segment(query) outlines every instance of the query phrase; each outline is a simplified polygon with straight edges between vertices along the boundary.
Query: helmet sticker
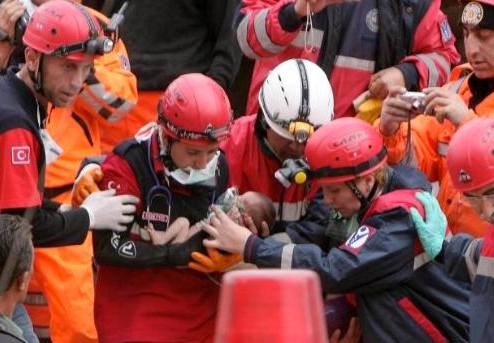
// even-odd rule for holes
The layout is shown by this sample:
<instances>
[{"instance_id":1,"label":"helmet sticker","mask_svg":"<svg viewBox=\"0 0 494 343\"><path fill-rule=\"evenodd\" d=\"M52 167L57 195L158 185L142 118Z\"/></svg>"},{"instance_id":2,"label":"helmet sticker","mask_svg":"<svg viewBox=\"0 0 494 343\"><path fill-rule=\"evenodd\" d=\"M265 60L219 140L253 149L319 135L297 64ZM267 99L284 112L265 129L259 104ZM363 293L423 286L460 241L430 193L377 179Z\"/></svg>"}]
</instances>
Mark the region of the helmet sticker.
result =
<instances>
[{"instance_id":1,"label":"helmet sticker","mask_svg":"<svg viewBox=\"0 0 494 343\"><path fill-rule=\"evenodd\" d=\"M477 25L482 21L484 12L481 4L477 2L470 2L464 7L461 18L461 22L462 24L466 24Z\"/></svg>"},{"instance_id":2,"label":"helmet sticker","mask_svg":"<svg viewBox=\"0 0 494 343\"><path fill-rule=\"evenodd\" d=\"M378 31L378 8L377 10L376 8L369 11L366 16L366 25L368 29L372 32L377 33Z\"/></svg>"},{"instance_id":3,"label":"helmet sticker","mask_svg":"<svg viewBox=\"0 0 494 343\"><path fill-rule=\"evenodd\" d=\"M459 181L462 183L466 183L464 184L471 182L471 178L469 174L463 169L461 169L459 173Z\"/></svg>"}]
</instances>

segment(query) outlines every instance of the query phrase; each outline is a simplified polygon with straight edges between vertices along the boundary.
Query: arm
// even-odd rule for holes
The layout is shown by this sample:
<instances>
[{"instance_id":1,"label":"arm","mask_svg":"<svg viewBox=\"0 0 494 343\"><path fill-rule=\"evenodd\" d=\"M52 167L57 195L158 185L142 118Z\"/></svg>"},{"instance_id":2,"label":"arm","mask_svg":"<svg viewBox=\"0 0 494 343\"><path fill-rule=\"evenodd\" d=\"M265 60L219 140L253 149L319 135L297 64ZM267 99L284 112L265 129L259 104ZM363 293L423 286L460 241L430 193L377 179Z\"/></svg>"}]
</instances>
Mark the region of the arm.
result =
<instances>
[{"instance_id":1,"label":"arm","mask_svg":"<svg viewBox=\"0 0 494 343\"><path fill-rule=\"evenodd\" d=\"M412 54L404 58L397 67L402 71L405 76L406 84L406 89L419 90L428 87L442 86L448 79L450 71L451 65L459 62L460 56L454 45L455 40L448 23L446 15L440 9L441 0L433 0L420 22L415 31L412 50ZM414 80L413 74L418 75Z\"/></svg>"},{"instance_id":2,"label":"arm","mask_svg":"<svg viewBox=\"0 0 494 343\"><path fill-rule=\"evenodd\" d=\"M465 234L454 235L449 242L443 238L447 228L447 221L435 197L425 192L414 195L421 202L425 210L425 215L423 219L415 208L411 208L411 216L418 233L419 238L425 251L430 258L445 264L449 274L456 279L465 282L471 283L476 273L480 254L483 244L483 239L475 239Z\"/></svg>"},{"instance_id":3,"label":"arm","mask_svg":"<svg viewBox=\"0 0 494 343\"><path fill-rule=\"evenodd\" d=\"M73 108L75 112L85 111L102 120L114 121L122 118L133 108L137 101L137 83L135 75L130 70L130 65L126 49L123 42L120 38L116 43L113 51L98 58L94 62L95 72L88 77L81 93L77 98ZM107 23L108 19L98 12L89 9L100 21Z\"/></svg>"},{"instance_id":4,"label":"arm","mask_svg":"<svg viewBox=\"0 0 494 343\"><path fill-rule=\"evenodd\" d=\"M393 87L383 104L380 118L374 124L381 134L384 143L388 151L388 156L390 164L398 164L404 159L407 149L408 119L410 115L410 104L399 97L405 91L400 87ZM410 138L412 158L412 164L427 175L428 180L433 181L438 180L442 175L441 164L441 157L438 151L438 138L441 132L447 129L448 122L441 124L432 116L418 115L410 121L411 127L411 138Z\"/></svg>"},{"instance_id":5,"label":"arm","mask_svg":"<svg viewBox=\"0 0 494 343\"><path fill-rule=\"evenodd\" d=\"M234 28L239 45L244 55L250 58L255 59L272 56L284 51L289 44L296 38L302 26L303 21L297 17L294 7L294 1L288 0L277 1L271 0L258 1L248 0L242 0L234 19Z\"/></svg>"},{"instance_id":6,"label":"arm","mask_svg":"<svg viewBox=\"0 0 494 343\"><path fill-rule=\"evenodd\" d=\"M234 40L232 33L232 21L235 10L239 2L238 0L210 0L206 6L207 10L206 17L208 21L208 26L211 33L215 38L215 45L211 54L212 56L211 63L206 74L216 81L227 91L232 84L238 71L240 64L241 51Z\"/></svg>"},{"instance_id":7,"label":"arm","mask_svg":"<svg viewBox=\"0 0 494 343\"><path fill-rule=\"evenodd\" d=\"M103 232L95 232L93 236L93 241L94 253L98 263L105 265L127 267L143 267L166 266L170 267L186 265L189 262L192 251L205 251L201 244L206 235L201 232L193 236L187 241L181 244L153 245L149 242L130 239L130 232L133 225L137 225L134 220L127 228L127 231L121 233ZM115 188L118 194L132 194L142 199L142 195L130 166L123 158L114 154L109 154L102 166L104 176L99 188L104 189ZM142 212L142 204L138 204L136 213L139 217Z\"/></svg>"},{"instance_id":8,"label":"arm","mask_svg":"<svg viewBox=\"0 0 494 343\"><path fill-rule=\"evenodd\" d=\"M312 244L285 244L271 240L264 240L250 234L248 230L236 224L218 209L214 207L215 215L211 220L211 225L205 225L204 230L211 235L212 239L203 241L205 246L220 249L234 253L242 252L246 262L255 264L261 267L312 269L320 275L324 290L331 293L360 292L375 292L407 280L413 272L414 245L415 233L410 226L410 220L406 211L401 208L371 217L344 245L326 252Z\"/></svg>"}]
</instances>

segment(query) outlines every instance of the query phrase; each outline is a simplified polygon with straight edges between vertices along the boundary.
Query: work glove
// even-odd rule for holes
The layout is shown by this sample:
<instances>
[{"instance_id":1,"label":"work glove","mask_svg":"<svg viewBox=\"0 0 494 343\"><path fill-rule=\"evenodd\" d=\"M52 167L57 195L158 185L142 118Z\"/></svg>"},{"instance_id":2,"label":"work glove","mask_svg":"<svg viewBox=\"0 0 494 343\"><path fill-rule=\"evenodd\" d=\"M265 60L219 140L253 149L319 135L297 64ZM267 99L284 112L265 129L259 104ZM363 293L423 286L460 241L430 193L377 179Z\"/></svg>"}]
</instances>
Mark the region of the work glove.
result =
<instances>
[{"instance_id":1,"label":"work glove","mask_svg":"<svg viewBox=\"0 0 494 343\"><path fill-rule=\"evenodd\" d=\"M435 259L441 251L447 226L447 221L435 197L430 192L421 192L415 194L415 197L424 205L426 222L419 213L417 209L413 208L410 209L410 213L418 233L419 238L426 253L431 259Z\"/></svg>"},{"instance_id":2,"label":"work glove","mask_svg":"<svg viewBox=\"0 0 494 343\"><path fill-rule=\"evenodd\" d=\"M220 253L217 249L211 248L206 248L209 255L205 255L201 253L196 251L192 252L191 256L194 261L188 263L188 267L197 271L204 273L220 272L224 272L233 266L237 264L243 260L241 254L226 254Z\"/></svg>"},{"instance_id":3,"label":"work glove","mask_svg":"<svg viewBox=\"0 0 494 343\"><path fill-rule=\"evenodd\" d=\"M108 190L93 192L83 202L80 207L85 208L89 214L90 222L89 228L94 230L103 229L118 231L124 231L128 228L124 225L133 221L133 214L136 210L135 204L139 203L139 198L131 195L121 195L115 196L116 191L113 188Z\"/></svg>"},{"instance_id":4,"label":"work glove","mask_svg":"<svg viewBox=\"0 0 494 343\"><path fill-rule=\"evenodd\" d=\"M101 181L103 177L103 173L100 166L96 164L92 163L84 167L79 174L74 183L71 202L73 207L77 207L81 205L86 198L92 193L100 190L97 184L97 182Z\"/></svg>"}]
</instances>

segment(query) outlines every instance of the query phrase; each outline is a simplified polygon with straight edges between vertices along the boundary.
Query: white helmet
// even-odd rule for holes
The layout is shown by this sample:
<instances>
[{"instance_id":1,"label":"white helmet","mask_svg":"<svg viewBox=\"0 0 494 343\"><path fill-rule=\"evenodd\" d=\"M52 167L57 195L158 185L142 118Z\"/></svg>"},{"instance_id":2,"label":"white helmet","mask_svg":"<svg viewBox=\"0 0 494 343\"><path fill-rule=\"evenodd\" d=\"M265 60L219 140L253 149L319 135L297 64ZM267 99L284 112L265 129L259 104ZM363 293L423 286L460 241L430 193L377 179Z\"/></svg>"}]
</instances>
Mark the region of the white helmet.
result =
<instances>
[{"instance_id":1,"label":"white helmet","mask_svg":"<svg viewBox=\"0 0 494 343\"><path fill-rule=\"evenodd\" d=\"M282 137L302 143L306 142L315 129L334 119L333 107L334 109L333 93L327 77L323 70L313 62L301 59L291 59L280 64L269 73L259 93L259 103L269 127Z\"/></svg>"}]
</instances>

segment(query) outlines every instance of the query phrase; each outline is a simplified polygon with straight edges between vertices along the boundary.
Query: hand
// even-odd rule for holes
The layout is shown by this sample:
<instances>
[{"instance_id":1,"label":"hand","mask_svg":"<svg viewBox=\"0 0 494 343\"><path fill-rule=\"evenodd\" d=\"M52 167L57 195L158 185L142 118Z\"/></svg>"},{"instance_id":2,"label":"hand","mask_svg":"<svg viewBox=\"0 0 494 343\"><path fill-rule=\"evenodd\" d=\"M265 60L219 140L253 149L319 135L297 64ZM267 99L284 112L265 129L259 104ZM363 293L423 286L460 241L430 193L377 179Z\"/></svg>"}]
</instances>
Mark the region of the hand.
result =
<instances>
[{"instance_id":1,"label":"hand","mask_svg":"<svg viewBox=\"0 0 494 343\"><path fill-rule=\"evenodd\" d=\"M404 75L401 70L396 67L389 67L391 68L384 69L373 75L371 77L369 85L369 90L372 96L379 99L383 99L387 97L392 87L398 86L405 87L405 79Z\"/></svg>"},{"instance_id":2,"label":"hand","mask_svg":"<svg viewBox=\"0 0 494 343\"><path fill-rule=\"evenodd\" d=\"M190 223L188 219L184 217L178 217L167 229L166 231L156 231L150 222L146 229L150 236L151 241L153 245L164 245L170 242L173 243L182 243L187 240Z\"/></svg>"},{"instance_id":3,"label":"hand","mask_svg":"<svg viewBox=\"0 0 494 343\"><path fill-rule=\"evenodd\" d=\"M100 166L93 163L89 164L83 168L74 182L72 193L72 197L71 202L73 207L77 207L81 205L86 198L92 193L100 190L97 184L99 182L103 179L103 173Z\"/></svg>"},{"instance_id":4,"label":"hand","mask_svg":"<svg viewBox=\"0 0 494 343\"><path fill-rule=\"evenodd\" d=\"M105 229L117 231L126 231L126 227L125 224L132 222L134 217L133 214L136 210L135 204L139 203L139 198L131 195L120 195L116 196L116 190L112 189L95 192L89 195L80 206L81 207L87 210L90 220L90 229L96 230L100 229L103 230Z\"/></svg>"},{"instance_id":5,"label":"hand","mask_svg":"<svg viewBox=\"0 0 494 343\"><path fill-rule=\"evenodd\" d=\"M242 256L239 254L224 254L220 253L217 249L211 248L206 248L209 255L205 255L201 253L196 251L192 252L191 257L194 261L188 263L188 267L197 271L204 273L221 272L225 272L233 266L237 264L242 261Z\"/></svg>"},{"instance_id":6,"label":"hand","mask_svg":"<svg viewBox=\"0 0 494 343\"><path fill-rule=\"evenodd\" d=\"M201 228L211 236L211 239L205 239L203 242L204 246L217 249L236 254L243 254L244 248L248 238L252 233L246 228L237 224L233 221L222 211L218 207L213 205L212 209L214 213L210 220L210 224L206 224Z\"/></svg>"},{"instance_id":7,"label":"hand","mask_svg":"<svg viewBox=\"0 0 494 343\"><path fill-rule=\"evenodd\" d=\"M425 114L430 115L435 115L437 120L441 123L446 119L450 120L455 126L459 126L463 119L468 115L469 109L461 97L457 94L443 88L433 87L422 90L427 94L425 101Z\"/></svg>"},{"instance_id":8,"label":"hand","mask_svg":"<svg viewBox=\"0 0 494 343\"><path fill-rule=\"evenodd\" d=\"M8 34L11 39L14 39L15 31L15 25L19 18L21 17L25 10L25 6L21 1L17 0L6 0L0 4L0 28Z\"/></svg>"},{"instance_id":9,"label":"hand","mask_svg":"<svg viewBox=\"0 0 494 343\"><path fill-rule=\"evenodd\" d=\"M405 88L400 86L396 86L391 88L387 97L384 101L382 106L379 129L383 135L388 136L393 135L398 129L401 123L408 121L411 114L412 106L409 102L401 99L400 96L406 92Z\"/></svg>"},{"instance_id":10,"label":"hand","mask_svg":"<svg viewBox=\"0 0 494 343\"><path fill-rule=\"evenodd\" d=\"M254 222L253 218L249 215L245 213L241 213L242 222L247 229L253 233L259 236L259 231ZM266 221L262 221L261 225L261 229L260 236L262 237L268 237L270 232L268 224Z\"/></svg>"},{"instance_id":11,"label":"hand","mask_svg":"<svg viewBox=\"0 0 494 343\"><path fill-rule=\"evenodd\" d=\"M416 208L411 208L410 211L411 216L418 233L419 238L426 253L431 259L435 259L441 251L447 226L447 220L441 209L437 200L433 195L428 192L420 192L415 194L415 197L423 204L425 211L425 223L424 221Z\"/></svg>"},{"instance_id":12,"label":"hand","mask_svg":"<svg viewBox=\"0 0 494 343\"><path fill-rule=\"evenodd\" d=\"M294 6L295 13L301 18L307 16L307 4L309 4L311 13L317 13L323 10L326 6L331 5L339 4L347 2L357 2L361 0L296 0Z\"/></svg>"},{"instance_id":13,"label":"hand","mask_svg":"<svg viewBox=\"0 0 494 343\"><path fill-rule=\"evenodd\" d=\"M348 329L345 335L345 336L340 339L341 334L341 330L336 330L331 337L329 343L359 343L362 335L362 330L361 330L356 317L353 317L350 322Z\"/></svg>"}]
</instances>

